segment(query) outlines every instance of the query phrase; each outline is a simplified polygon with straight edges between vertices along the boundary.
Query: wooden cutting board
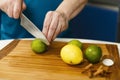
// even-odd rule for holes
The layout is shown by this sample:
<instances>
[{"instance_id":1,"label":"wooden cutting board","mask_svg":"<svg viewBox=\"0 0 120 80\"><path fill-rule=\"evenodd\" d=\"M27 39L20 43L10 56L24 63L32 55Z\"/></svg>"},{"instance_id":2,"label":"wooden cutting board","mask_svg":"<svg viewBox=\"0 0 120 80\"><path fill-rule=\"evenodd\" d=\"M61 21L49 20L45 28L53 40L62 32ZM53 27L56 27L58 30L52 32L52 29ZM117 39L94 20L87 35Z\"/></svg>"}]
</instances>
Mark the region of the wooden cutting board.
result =
<instances>
[{"instance_id":1,"label":"wooden cutting board","mask_svg":"<svg viewBox=\"0 0 120 80\"><path fill-rule=\"evenodd\" d=\"M32 41L30 40L14 40L14 41L10 43L10 44L0 51L0 80L119 80L120 78L120 61L117 47L116 45L106 44L99 44L95 43L98 45L102 48L103 54L104 55L108 55L112 57L115 62L115 64L111 67L109 67L109 70L112 71L108 76L102 76L104 77L98 76L92 78L89 78L88 74L86 72L85 74L81 73L86 65L90 64L86 61L78 65L72 66L69 65L63 62L60 57L60 51L62 47L66 44L68 43L64 42L53 42L46 52L42 54L37 54L32 51L30 46ZM91 43L83 43L83 52L90 44ZM100 66L100 64L96 64L94 65L96 69Z\"/></svg>"}]
</instances>

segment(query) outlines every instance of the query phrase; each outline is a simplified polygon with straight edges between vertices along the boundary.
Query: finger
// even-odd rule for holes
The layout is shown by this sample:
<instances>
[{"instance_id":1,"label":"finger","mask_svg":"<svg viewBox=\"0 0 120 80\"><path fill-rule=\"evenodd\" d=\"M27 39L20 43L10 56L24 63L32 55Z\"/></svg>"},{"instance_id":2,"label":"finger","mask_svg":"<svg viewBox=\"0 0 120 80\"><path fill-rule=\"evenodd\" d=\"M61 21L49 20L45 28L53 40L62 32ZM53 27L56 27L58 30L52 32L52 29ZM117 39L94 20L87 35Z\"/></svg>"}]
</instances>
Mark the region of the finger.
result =
<instances>
[{"instance_id":1,"label":"finger","mask_svg":"<svg viewBox=\"0 0 120 80\"><path fill-rule=\"evenodd\" d=\"M48 33L48 30L51 22L52 16L52 11L50 11L46 14L45 19L43 26L43 31L42 29L43 34L47 37Z\"/></svg>"},{"instance_id":2,"label":"finger","mask_svg":"<svg viewBox=\"0 0 120 80\"><path fill-rule=\"evenodd\" d=\"M22 4L22 0L17 0L14 6L13 15L14 18L17 19L18 19L21 13Z\"/></svg>"},{"instance_id":3,"label":"finger","mask_svg":"<svg viewBox=\"0 0 120 80\"><path fill-rule=\"evenodd\" d=\"M10 6L6 3L1 3L0 5L0 9L7 14L8 14L8 6Z\"/></svg>"},{"instance_id":4,"label":"finger","mask_svg":"<svg viewBox=\"0 0 120 80\"><path fill-rule=\"evenodd\" d=\"M62 26L60 22L59 23L56 30L52 39L52 42L54 40L61 31Z\"/></svg>"},{"instance_id":5,"label":"finger","mask_svg":"<svg viewBox=\"0 0 120 80\"><path fill-rule=\"evenodd\" d=\"M9 4L8 5L7 10L7 14L9 17L13 17L13 4L11 3Z\"/></svg>"},{"instance_id":6,"label":"finger","mask_svg":"<svg viewBox=\"0 0 120 80\"><path fill-rule=\"evenodd\" d=\"M55 13L52 19L52 21L49 28L48 33L47 40L48 38L49 42L51 42L55 32L58 26L58 14ZM56 35L56 34L55 33L55 35Z\"/></svg>"},{"instance_id":7,"label":"finger","mask_svg":"<svg viewBox=\"0 0 120 80\"><path fill-rule=\"evenodd\" d=\"M23 1L22 7L22 11L26 9L26 5Z\"/></svg>"}]
</instances>

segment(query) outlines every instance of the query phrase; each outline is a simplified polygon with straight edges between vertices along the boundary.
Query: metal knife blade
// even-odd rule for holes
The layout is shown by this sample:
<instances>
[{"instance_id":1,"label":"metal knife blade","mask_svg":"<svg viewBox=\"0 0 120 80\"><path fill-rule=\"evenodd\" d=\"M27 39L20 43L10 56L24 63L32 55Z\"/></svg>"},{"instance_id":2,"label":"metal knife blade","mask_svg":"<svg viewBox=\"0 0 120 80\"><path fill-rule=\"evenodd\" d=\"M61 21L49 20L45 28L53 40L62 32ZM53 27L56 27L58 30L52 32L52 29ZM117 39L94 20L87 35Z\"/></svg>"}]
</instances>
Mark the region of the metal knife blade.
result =
<instances>
[{"instance_id":1,"label":"metal knife blade","mask_svg":"<svg viewBox=\"0 0 120 80\"><path fill-rule=\"evenodd\" d=\"M21 23L20 23L22 27L23 27L31 34L36 38L40 38L46 45L50 45L49 41L48 41L44 35L32 22L22 13L21 16Z\"/></svg>"}]
</instances>

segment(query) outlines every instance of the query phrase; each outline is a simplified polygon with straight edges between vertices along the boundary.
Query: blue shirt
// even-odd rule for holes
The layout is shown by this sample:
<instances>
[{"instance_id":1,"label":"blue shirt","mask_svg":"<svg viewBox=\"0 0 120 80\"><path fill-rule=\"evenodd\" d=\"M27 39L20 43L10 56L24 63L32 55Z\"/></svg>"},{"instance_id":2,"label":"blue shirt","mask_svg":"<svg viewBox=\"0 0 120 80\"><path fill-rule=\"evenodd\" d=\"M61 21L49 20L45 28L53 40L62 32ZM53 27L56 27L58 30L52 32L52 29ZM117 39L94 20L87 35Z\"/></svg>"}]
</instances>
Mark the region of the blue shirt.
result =
<instances>
[{"instance_id":1,"label":"blue shirt","mask_svg":"<svg viewBox=\"0 0 120 80\"><path fill-rule=\"evenodd\" d=\"M26 4L27 8L26 9L23 13L35 24L38 28L42 30L42 28L45 16L48 11L52 11L56 9L63 0L24 0ZM3 12L1 12L1 39L11 39L26 38L32 38L33 36L22 27L21 27L20 23L20 19L14 19L9 17ZM58 36L59 37L64 37L66 33L63 33Z\"/></svg>"}]
</instances>

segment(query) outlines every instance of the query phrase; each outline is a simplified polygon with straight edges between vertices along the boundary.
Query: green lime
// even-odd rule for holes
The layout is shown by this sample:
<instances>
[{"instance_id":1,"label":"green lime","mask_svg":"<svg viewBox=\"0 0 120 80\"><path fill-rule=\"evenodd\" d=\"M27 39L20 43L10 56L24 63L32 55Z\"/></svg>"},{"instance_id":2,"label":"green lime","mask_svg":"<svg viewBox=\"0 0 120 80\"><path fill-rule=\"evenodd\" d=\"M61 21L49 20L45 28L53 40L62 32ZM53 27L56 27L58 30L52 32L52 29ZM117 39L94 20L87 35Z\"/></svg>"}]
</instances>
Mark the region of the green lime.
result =
<instances>
[{"instance_id":1,"label":"green lime","mask_svg":"<svg viewBox=\"0 0 120 80\"><path fill-rule=\"evenodd\" d=\"M81 42L78 40L74 39L70 41L69 40L68 44L72 44L78 46L80 48L82 48L82 42Z\"/></svg>"},{"instance_id":2,"label":"green lime","mask_svg":"<svg viewBox=\"0 0 120 80\"><path fill-rule=\"evenodd\" d=\"M102 56L102 51L100 47L96 45L90 45L85 51L85 56L88 61L92 63L98 63L100 60Z\"/></svg>"},{"instance_id":3,"label":"green lime","mask_svg":"<svg viewBox=\"0 0 120 80\"><path fill-rule=\"evenodd\" d=\"M31 47L34 52L39 53L44 53L42 52L46 51L47 47L45 43L39 39L37 38L33 40L31 44Z\"/></svg>"}]
</instances>

